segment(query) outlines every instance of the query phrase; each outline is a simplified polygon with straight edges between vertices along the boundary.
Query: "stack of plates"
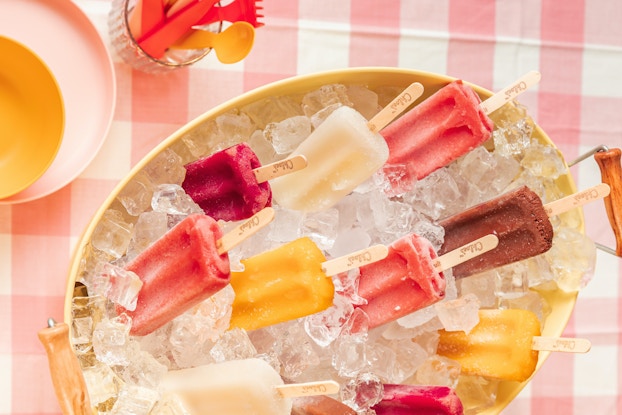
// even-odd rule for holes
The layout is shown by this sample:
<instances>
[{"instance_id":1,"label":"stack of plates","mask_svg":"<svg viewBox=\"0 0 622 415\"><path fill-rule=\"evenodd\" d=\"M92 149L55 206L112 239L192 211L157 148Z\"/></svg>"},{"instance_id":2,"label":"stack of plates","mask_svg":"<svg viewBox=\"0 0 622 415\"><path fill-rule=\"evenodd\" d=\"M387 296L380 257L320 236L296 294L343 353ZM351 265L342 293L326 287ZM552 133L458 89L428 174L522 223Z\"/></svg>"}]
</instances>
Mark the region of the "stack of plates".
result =
<instances>
[{"instance_id":1,"label":"stack of plates","mask_svg":"<svg viewBox=\"0 0 622 415\"><path fill-rule=\"evenodd\" d=\"M49 195L71 182L90 164L106 138L113 117L116 98L116 84L111 57L100 35L86 15L72 1L26 0L10 0L3 2L0 17L1 35L6 38L0 50L2 65L13 60L7 53L6 44L15 42L22 45L48 69L62 97L61 107L64 111L64 128L57 153L42 175L32 178L17 193L0 191L0 204L12 204L34 200ZM7 79L4 69L0 74L0 107L8 104L8 90L15 87L15 77ZM0 130L0 166L4 166L8 144L16 145L3 126ZM58 119L59 104L53 98L51 107L56 112L48 115L53 119ZM2 178L18 175L26 176L26 172L22 169L9 174L1 170ZM39 72L39 81L49 86L52 81ZM34 111L29 103L27 113ZM25 167L27 162L21 161L21 165ZM50 96L56 95L51 92L45 92Z\"/></svg>"}]
</instances>

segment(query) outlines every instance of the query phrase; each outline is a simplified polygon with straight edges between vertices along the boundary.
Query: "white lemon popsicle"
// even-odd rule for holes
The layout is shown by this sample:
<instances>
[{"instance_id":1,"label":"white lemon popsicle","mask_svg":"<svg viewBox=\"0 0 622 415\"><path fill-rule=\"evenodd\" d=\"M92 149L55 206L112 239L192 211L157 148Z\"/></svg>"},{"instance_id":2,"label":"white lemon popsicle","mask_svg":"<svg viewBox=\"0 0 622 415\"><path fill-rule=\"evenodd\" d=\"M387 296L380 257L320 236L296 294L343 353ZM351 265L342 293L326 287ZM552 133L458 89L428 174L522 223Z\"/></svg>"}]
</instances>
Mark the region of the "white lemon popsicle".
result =
<instances>
[{"instance_id":1,"label":"white lemon popsicle","mask_svg":"<svg viewBox=\"0 0 622 415\"><path fill-rule=\"evenodd\" d=\"M184 407L193 414L261 415L291 415L293 397L329 394L338 392L339 386L335 381L323 381L300 384L285 384L279 374L265 360L255 358L228 361L185 369L169 371L164 377L161 386L164 393L172 393L181 398Z\"/></svg>"},{"instance_id":2,"label":"white lemon popsicle","mask_svg":"<svg viewBox=\"0 0 622 415\"><path fill-rule=\"evenodd\" d=\"M378 132L417 99L423 92L423 86L419 83L413 83L408 87L369 121L353 108L346 106L339 107L328 116L289 156L304 155L307 160L307 168L272 180L273 199L280 205L289 209L304 211L319 211L329 208L371 176L384 165L389 156L389 148L384 138Z\"/></svg>"},{"instance_id":3,"label":"white lemon popsicle","mask_svg":"<svg viewBox=\"0 0 622 415\"><path fill-rule=\"evenodd\" d=\"M329 208L367 179L386 162L390 151L384 139L380 134L371 131L367 125L368 121L358 111L346 106L342 106L334 111L312 134L295 149L292 155L304 155L307 160L307 168L291 174L275 179L271 182L273 197L279 205L289 209L304 211L317 211Z\"/></svg>"}]
</instances>

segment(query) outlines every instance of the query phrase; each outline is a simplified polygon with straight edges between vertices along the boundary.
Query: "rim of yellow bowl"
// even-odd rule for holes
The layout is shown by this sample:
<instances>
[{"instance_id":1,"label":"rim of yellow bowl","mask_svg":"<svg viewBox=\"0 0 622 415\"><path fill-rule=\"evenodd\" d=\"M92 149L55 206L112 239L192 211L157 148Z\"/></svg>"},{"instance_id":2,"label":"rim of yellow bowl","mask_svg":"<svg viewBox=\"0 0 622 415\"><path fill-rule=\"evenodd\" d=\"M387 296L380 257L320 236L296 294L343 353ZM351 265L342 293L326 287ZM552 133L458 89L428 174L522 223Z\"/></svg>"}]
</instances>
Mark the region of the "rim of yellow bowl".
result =
<instances>
[{"instance_id":1,"label":"rim of yellow bowl","mask_svg":"<svg viewBox=\"0 0 622 415\"><path fill-rule=\"evenodd\" d=\"M61 90L53 73L44 61L27 46L11 38L0 36L0 177L0 198L8 197L25 189L41 177L50 166L58 153L62 142L65 123L65 109Z\"/></svg>"}]
</instances>

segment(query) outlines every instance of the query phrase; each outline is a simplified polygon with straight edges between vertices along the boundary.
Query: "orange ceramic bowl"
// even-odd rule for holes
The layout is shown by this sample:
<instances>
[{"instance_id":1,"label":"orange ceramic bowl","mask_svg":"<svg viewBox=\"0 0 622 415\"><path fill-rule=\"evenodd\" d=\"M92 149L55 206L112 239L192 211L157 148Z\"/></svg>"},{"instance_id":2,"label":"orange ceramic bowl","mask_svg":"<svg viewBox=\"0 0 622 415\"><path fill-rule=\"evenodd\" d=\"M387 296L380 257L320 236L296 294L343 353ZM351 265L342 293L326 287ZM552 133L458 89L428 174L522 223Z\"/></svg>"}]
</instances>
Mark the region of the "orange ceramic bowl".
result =
<instances>
[{"instance_id":1,"label":"orange ceramic bowl","mask_svg":"<svg viewBox=\"0 0 622 415\"><path fill-rule=\"evenodd\" d=\"M35 53L25 46L7 37L0 37L0 177L0 198L8 197L19 192L34 183L48 168L56 156L61 144L64 130L64 105L60 90L55 78L47 66Z\"/></svg>"}]
</instances>

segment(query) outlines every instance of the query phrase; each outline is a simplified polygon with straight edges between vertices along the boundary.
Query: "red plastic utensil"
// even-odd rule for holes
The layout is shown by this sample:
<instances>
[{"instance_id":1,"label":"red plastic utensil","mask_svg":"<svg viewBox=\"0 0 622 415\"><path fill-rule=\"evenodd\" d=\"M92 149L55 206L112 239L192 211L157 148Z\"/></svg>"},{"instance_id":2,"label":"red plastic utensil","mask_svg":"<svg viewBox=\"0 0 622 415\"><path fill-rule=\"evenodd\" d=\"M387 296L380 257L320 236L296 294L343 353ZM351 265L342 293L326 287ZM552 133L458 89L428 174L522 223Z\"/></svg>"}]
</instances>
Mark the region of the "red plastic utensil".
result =
<instances>
[{"instance_id":1,"label":"red plastic utensil","mask_svg":"<svg viewBox=\"0 0 622 415\"><path fill-rule=\"evenodd\" d=\"M141 21L141 33L147 33L155 28L157 25L162 23L165 17L163 0L142 0Z\"/></svg>"},{"instance_id":2,"label":"red plastic utensil","mask_svg":"<svg viewBox=\"0 0 622 415\"><path fill-rule=\"evenodd\" d=\"M164 55L168 47L179 39L191 30L192 26L196 25L207 12L218 0L192 0L191 2L176 13L163 21L162 23L149 32L144 34L137 42L143 51L152 57L158 59Z\"/></svg>"},{"instance_id":3,"label":"red plastic utensil","mask_svg":"<svg viewBox=\"0 0 622 415\"><path fill-rule=\"evenodd\" d=\"M263 0L235 0L223 7L216 6L210 9L206 15L201 19L197 25L206 25L220 21L234 22L239 21L245 21L257 28L265 24L258 19L265 17L257 12L263 9L263 7L256 5Z\"/></svg>"},{"instance_id":4,"label":"red plastic utensil","mask_svg":"<svg viewBox=\"0 0 622 415\"><path fill-rule=\"evenodd\" d=\"M135 39L140 37L145 33L149 32L164 20L164 7L163 0L139 0L129 14L128 22L130 32Z\"/></svg>"},{"instance_id":5,"label":"red plastic utensil","mask_svg":"<svg viewBox=\"0 0 622 415\"><path fill-rule=\"evenodd\" d=\"M179 11L184 7L191 3L194 0L175 0L169 8L167 9L166 14L167 17L171 17L171 16Z\"/></svg>"}]
</instances>

